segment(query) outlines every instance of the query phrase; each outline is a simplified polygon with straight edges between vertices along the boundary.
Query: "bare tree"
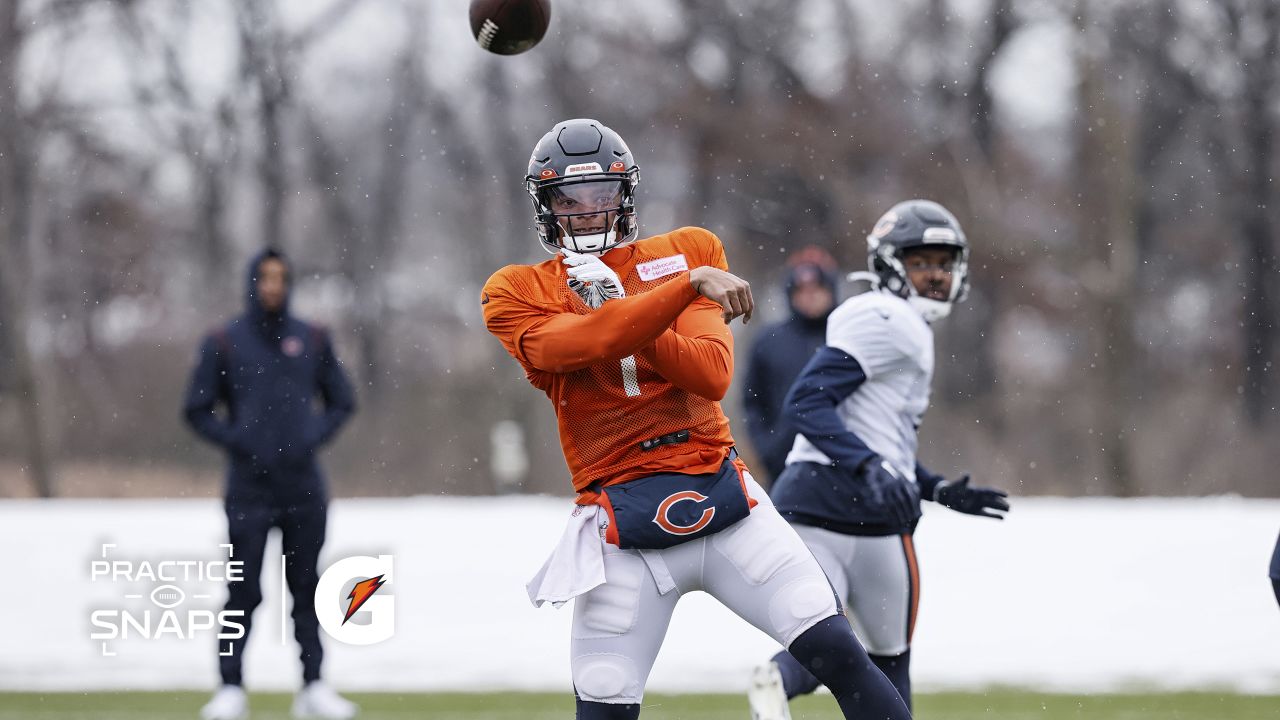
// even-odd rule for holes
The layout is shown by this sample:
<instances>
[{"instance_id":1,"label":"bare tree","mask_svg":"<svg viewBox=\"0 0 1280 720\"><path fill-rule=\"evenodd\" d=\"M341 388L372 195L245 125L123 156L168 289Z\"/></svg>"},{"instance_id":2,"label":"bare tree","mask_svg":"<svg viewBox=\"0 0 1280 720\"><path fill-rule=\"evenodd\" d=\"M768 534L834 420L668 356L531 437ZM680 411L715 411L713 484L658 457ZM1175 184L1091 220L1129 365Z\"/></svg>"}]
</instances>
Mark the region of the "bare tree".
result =
<instances>
[{"instance_id":1,"label":"bare tree","mask_svg":"<svg viewBox=\"0 0 1280 720\"><path fill-rule=\"evenodd\" d=\"M1116 496L1132 496L1140 489L1132 467L1134 381L1137 356L1132 316L1136 302L1135 287L1138 259L1134 230L1136 212L1133 161L1131 157L1132 109L1125 107L1126 87L1113 85L1103 65L1112 36L1094 3L1083 0L1077 5L1077 58L1079 73L1075 184L1078 199L1076 230L1084 284L1090 293L1093 343L1084 382L1093 389L1092 401L1096 425L1094 434L1108 490Z\"/></svg>"},{"instance_id":2,"label":"bare tree","mask_svg":"<svg viewBox=\"0 0 1280 720\"><path fill-rule=\"evenodd\" d=\"M0 349L6 356L0 364L8 367L12 377L12 394L18 405L27 470L39 497L53 497L53 469L46 441L40 381L31 357L26 325L27 289L22 269L27 267L31 204L35 170L33 139L20 109L20 90L23 86L19 60L24 38L19 19L20 0L0 0L0 254Z\"/></svg>"},{"instance_id":3,"label":"bare tree","mask_svg":"<svg viewBox=\"0 0 1280 720\"><path fill-rule=\"evenodd\" d=\"M287 198L287 164L284 114L291 99L289 70L284 66L289 58L275 3L268 0L236 0L236 15L241 47L241 76L253 90L257 106L254 116L257 126L259 149L257 164L261 193L261 228L259 242L267 246L281 246L285 240L283 229Z\"/></svg>"},{"instance_id":4,"label":"bare tree","mask_svg":"<svg viewBox=\"0 0 1280 720\"><path fill-rule=\"evenodd\" d=\"M1280 96L1280 7L1271 0L1241 0L1223 4L1229 16L1231 34L1243 73L1240 133L1245 151L1242 155L1235 210L1240 219L1240 238L1243 247L1244 297L1243 305L1245 390L1243 398L1247 418L1256 427L1269 417L1275 417L1276 301L1272 288L1279 269L1275 247L1277 225L1274 221L1276 190L1273 180L1276 167L1275 134L1277 124L1274 108Z\"/></svg>"}]
</instances>

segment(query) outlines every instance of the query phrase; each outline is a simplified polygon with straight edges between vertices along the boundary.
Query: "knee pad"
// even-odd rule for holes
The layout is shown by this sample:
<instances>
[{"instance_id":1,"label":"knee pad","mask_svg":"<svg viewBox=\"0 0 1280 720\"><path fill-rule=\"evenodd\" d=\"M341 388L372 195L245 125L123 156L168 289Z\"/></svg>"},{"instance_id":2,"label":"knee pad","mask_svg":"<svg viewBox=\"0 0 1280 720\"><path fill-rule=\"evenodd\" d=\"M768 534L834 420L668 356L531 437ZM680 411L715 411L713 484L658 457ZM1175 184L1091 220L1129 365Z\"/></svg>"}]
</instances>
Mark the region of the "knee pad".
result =
<instances>
[{"instance_id":1,"label":"knee pad","mask_svg":"<svg viewBox=\"0 0 1280 720\"><path fill-rule=\"evenodd\" d=\"M769 618L777 639L787 647L801 634L820 621L838 614L838 605L830 585L824 577L804 577L785 584L774 594L769 603Z\"/></svg>"},{"instance_id":2,"label":"knee pad","mask_svg":"<svg viewBox=\"0 0 1280 720\"><path fill-rule=\"evenodd\" d=\"M575 657L573 664L573 680L575 691L582 700L595 702L618 703L639 703L643 697L638 675L634 662L625 656L617 654L597 653Z\"/></svg>"},{"instance_id":3,"label":"knee pad","mask_svg":"<svg viewBox=\"0 0 1280 720\"><path fill-rule=\"evenodd\" d=\"M579 597L577 602L582 604L575 618L572 637L579 639L616 636L624 634L634 626L637 617L640 591L646 577L646 567L642 558L637 554L612 554L605 556L606 583Z\"/></svg>"}]
</instances>

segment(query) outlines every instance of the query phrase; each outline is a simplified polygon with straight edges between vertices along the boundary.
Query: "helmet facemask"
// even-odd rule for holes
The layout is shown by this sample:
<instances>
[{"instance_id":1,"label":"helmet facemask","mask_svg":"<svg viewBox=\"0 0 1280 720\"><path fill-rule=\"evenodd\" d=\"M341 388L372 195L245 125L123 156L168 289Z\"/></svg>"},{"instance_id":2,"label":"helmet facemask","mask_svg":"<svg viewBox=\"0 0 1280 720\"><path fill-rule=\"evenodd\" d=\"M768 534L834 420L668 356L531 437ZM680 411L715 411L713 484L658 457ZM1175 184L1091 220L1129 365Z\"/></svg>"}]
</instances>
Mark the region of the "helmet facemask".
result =
<instances>
[{"instance_id":1,"label":"helmet facemask","mask_svg":"<svg viewBox=\"0 0 1280 720\"><path fill-rule=\"evenodd\" d=\"M638 181L638 169L623 173L593 173L543 179L528 179L526 186L535 208L537 231L545 249L553 254L564 248L574 252L602 254L613 248L635 239L638 230L633 192Z\"/></svg>"}]
</instances>

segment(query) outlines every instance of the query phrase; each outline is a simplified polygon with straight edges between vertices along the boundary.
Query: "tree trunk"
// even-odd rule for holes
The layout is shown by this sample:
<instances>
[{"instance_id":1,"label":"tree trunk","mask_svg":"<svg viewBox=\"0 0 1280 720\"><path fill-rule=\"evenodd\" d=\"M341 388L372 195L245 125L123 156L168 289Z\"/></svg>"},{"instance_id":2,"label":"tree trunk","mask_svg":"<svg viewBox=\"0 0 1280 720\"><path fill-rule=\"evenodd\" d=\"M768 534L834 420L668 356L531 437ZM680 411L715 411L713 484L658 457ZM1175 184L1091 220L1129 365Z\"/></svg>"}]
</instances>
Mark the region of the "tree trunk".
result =
<instances>
[{"instance_id":1,"label":"tree trunk","mask_svg":"<svg viewBox=\"0 0 1280 720\"><path fill-rule=\"evenodd\" d=\"M33 171L30 142L18 106L19 58L22 39L18 24L19 0L0 0L0 256L0 334L0 349L8 351L10 357L0 359L12 375L12 388L21 422L25 466L38 496L48 498L54 494L51 463L48 453L40 400L40 384L30 353L26 329L24 266L28 265L28 233Z\"/></svg>"},{"instance_id":2,"label":"tree trunk","mask_svg":"<svg viewBox=\"0 0 1280 720\"><path fill-rule=\"evenodd\" d=\"M279 22L272 9L274 4L265 0L242 0L241 33L244 50L243 73L252 80L258 95L258 116L261 150L258 167L262 190L262 245L284 248L283 225L287 197L286 188L287 183L283 137L283 114L288 95L287 74L281 65L284 61Z\"/></svg>"},{"instance_id":3,"label":"tree trunk","mask_svg":"<svg viewBox=\"0 0 1280 720\"><path fill-rule=\"evenodd\" d=\"M1277 58L1280 51L1280 13L1275 2L1268 0L1261 3L1262 22L1258 26L1266 29L1267 37L1254 56L1243 63L1245 70L1243 136L1247 148L1244 189L1241 195L1241 237L1244 247L1243 259L1245 294L1243 307L1245 376L1243 401L1246 417L1255 428L1263 425L1268 416L1275 413L1272 384L1275 344L1275 307L1269 284L1277 278L1277 259L1272 243L1274 230L1269 204L1277 195L1271 176L1275 161L1272 135L1275 126L1270 109L1276 98L1277 80Z\"/></svg>"},{"instance_id":4,"label":"tree trunk","mask_svg":"<svg viewBox=\"0 0 1280 720\"><path fill-rule=\"evenodd\" d=\"M1104 40L1104 31L1090 19L1089 2L1082 1L1077 15L1079 45L1077 49L1080 71L1076 180L1079 196L1077 227L1083 281L1090 292L1089 312L1092 319L1093 354L1084 384L1091 389L1102 478L1111 494L1122 497L1136 495L1139 486L1132 472L1131 434L1134 372L1136 345L1132 334L1137 259L1134 232L1136 210L1130 121L1118 99L1125 94L1108 87L1108 76L1099 60L1101 52L1090 43Z\"/></svg>"}]
</instances>

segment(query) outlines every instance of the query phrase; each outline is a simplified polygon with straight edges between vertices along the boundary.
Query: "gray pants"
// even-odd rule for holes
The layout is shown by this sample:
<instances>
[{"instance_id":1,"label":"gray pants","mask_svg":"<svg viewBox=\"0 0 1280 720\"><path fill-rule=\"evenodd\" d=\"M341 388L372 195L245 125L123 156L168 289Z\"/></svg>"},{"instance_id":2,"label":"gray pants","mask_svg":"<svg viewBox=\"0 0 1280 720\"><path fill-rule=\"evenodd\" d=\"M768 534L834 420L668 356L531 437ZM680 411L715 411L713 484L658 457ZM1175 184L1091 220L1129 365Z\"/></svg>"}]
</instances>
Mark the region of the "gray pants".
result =
<instances>
[{"instance_id":1,"label":"gray pants","mask_svg":"<svg viewBox=\"0 0 1280 720\"><path fill-rule=\"evenodd\" d=\"M581 700L617 704L640 703L644 688L678 600L685 593L699 590L707 592L749 623L787 646L810 627L838 612L835 597L821 567L790 525L778 514L762 488L752 480L747 483L750 494L759 503L747 518L716 534L663 550L623 550L607 543L603 546L606 583L575 599L572 629L571 662L575 689Z\"/></svg>"},{"instance_id":2,"label":"gray pants","mask_svg":"<svg viewBox=\"0 0 1280 720\"><path fill-rule=\"evenodd\" d=\"M919 572L911 536L901 535L868 537L847 535L810 526L796 525L795 530L812 552L830 580L847 611L856 633L871 655L898 656L909 648L919 601Z\"/></svg>"}]
</instances>

